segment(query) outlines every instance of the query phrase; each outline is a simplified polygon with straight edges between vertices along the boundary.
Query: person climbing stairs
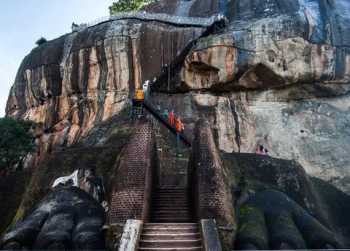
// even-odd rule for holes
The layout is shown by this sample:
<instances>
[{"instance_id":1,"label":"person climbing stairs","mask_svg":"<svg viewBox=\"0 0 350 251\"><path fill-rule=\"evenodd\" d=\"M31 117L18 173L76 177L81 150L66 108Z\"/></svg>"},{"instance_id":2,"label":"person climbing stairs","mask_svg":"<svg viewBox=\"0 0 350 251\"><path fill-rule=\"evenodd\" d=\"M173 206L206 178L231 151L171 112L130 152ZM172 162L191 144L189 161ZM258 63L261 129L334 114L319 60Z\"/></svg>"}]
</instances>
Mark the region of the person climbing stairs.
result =
<instances>
[{"instance_id":1,"label":"person climbing stairs","mask_svg":"<svg viewBox=\"0 0 350 251\"><path fill-rule=\"evenodd\" d=\"M144 102L145 98L145 94L143 89L137 89L133 98L132 99L132 118L134 119L137 117L142 117L143 115Z\"/></svg>"},{"instance_id":2,"label":"person climbing stairs","mask_svg":"<svg viewBox=\"0 0 350 251\"><path fill-rule=\"evenodd\" d=\"M198 222L196 224L193 216L191 200L188 195L187 189L171 187L165 187L157 189L154 193L155 195L152 202L151 217L150 223L145 223L142 232L139 245L139 250L162 250L166 251L175 250L191 250L196 251L202 250L202 242Z\"/></svg>"},{"instance_id":3,"label":"person climbing stairs","mask_svg":"<svg viewBox=\"0 0 350 251\"><path fill-rule=\"evenodd\" d=\"M148 111L161 123L172 133L175 135L178 135L180 141L181 140L187 147L191 147L191 143L182 130L179 134L174 125L172 125L169 119L163 116L157 110L151 103L150 101L143 100L143 107ZM175 118L174 121L175 123Z\"/></svg>"},{"instance_id":4,"label":"person climbing stairs","mask_svg":"<svg viewBox=\"0 0 350 251\"><path fill-rule=\"evenodd\" d=\"M178 141L180 140L184 142L186 146L191 147L191 142L187 138L182 130L179 132L175 125L175 115L173 110L166 112L167 116L164 116L164 113L162 114L159 108L159 105L155 106L152 103L150 92L150 82L146 81L143 86L143 88L138 88L132 98L132 110L131 114L132 119L141 118L144 114L144 108L156 119L161 123L171 132L175 135L177 135Z\"/></svg>"}]
</instances>

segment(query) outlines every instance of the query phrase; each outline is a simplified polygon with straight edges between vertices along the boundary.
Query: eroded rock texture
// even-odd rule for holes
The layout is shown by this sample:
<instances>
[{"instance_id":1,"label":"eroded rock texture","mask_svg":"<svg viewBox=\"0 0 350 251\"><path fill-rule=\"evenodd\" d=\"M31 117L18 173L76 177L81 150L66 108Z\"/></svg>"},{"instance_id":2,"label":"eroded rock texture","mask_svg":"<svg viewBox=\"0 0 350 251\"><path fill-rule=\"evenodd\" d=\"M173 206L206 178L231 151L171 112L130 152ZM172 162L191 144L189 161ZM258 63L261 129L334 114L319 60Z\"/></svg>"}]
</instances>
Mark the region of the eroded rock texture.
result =
<instances>
[{"instance_id":1,"label":"eroded rock texture","mask_svg":"<svg viewBox=\"0 0 350 251\"><path fill-rule=\"evenodd\" d=\"M44 246L37 247L37 249L48 249L48 244L54 250L65 249L61 246L50 245L55 241L61 241L64 236L64 245L66 249L84 249L84 246L76 246L76 241L71 239L76 224L80 218L84 218L79 226L79 232L90 232L91 227L86 223L85 218L99 224L102 219L104 224L105 211L111 212L111 204L112 188L116 183L116 179L120 156L124 147L129 141L133 126L130 122L128 113L122 112L93 128L80 142L70 147L58 148L53 151L35 168L30 168L24 173L14 174L2 180L1 198L5 204L0 224L2 233L3 242L20 242L3 248L8 249L26 247L35 247L39 232L49 229L52 234ZM51 188L57 178L69 175L77 169L81 171L86 170L82 176L78 175L78 182L79 188L68 189L63 185L58 185L58 189ZM103 242L107 239L107 248L112 250L115 239L110 240L109 233L105 239L98 228L97 235ZM55 220L61 221L60 214L67 215L67 226L62 232L60 225ZM51 219L45 226L41 220ZM74 217L74 224L70 226L71 222L69 217ZM94 172L85 172L88 170L94 170ZM44 232L41 236L46 239ZM91 216L87 211L91 209ZM105 197L101 192L105 191ZM104 246L98 246L99 250ZM96 212L94 208L99 208ZM41 217L36 218L37 214Z\"/></svg>"},{"instance_id":2,"label":"eroded rock texture","mask_svg":"<svg viewBox=\"0 0 350 251\"><path fill-rule=\"evenodd\" d=\"M34 49L23 61L18 72L15 83L12 88L7 106L7 115L14 117L32 120L42 125L42 131L38 131L37 140L40 147L37 156L43 156L57 146L69 146L77 142L83 137L97 124L106 120L119 113L128 106L129 93L142 84L146 79L153 80L159 76L165 66L170 64L193 40L202 35L206 27L184 27L162 22L125 19L105 23L74 33L66 35Z\"/></svg>"},{"instance_id":3,"label":"eroded rock texture","mask_svg":"<svg viewBox=\"0 0 350 251\"><path fill-rule=\"evenodd\" d=\"M24 248L44 250L44 249L55 250L77 249L78 250L99 250L104 249L104 237L102 231L102 227L105 221L104 209L88 194L82 190L74 187L64 188L61 187L49 194L23 221L19 221L1 240L1 249L20 250Z\"/></svg>"},{"instance_id":4,"label":"eroded rock texture","mask_svg":"<svg viewBox=\"0 0 350 251\"><path fill-rule=\"evenodd\" d=\"M234 151L251 152L260 144L265 144L272 156L296 160L302 163L309 173L333 183L346 192L350 190L346 181L349 176L350 162L348 157L349 147L349 134L346 129L349 125L349 41L348 22L350 5L346 0L328 1L316 0L250 1L160 1L147 7L145 11L192 17L206 17L220 13L225 14L229 20L226 28L209 30L205 27L184 25L168 22L126 18L107 22L61 37L33 50L24 60L20 68L7 105L7 115L29 119L42 123L42 129L38 131L39 152L31 160L35 162L56 146L68 146L77 142L97 124L117 114L127 106L129 94L145 80L159 79L153 87L155 91L182 93L171 98L165 97L164 108L173 108L190 122L194 122L202 111L210 110L212 123L216 129L219 148L228 152ZM185 126L190 130L194 127L192 123ZM197 39L193 47L191 42Z\"/></svg>"},{"instance_id":5,"label":"eroded rock texture","mask_svg":"<svg viewBox=\"0 0 350 251\"><path fill-rule=\"evenodd\" d=\"M19 70L7 104L7 116L34 120L40 124L36 132L39 148L36 154L28 158L27 165L40 169L31 181L31 188L19 207L27 209L33 206L32 196L37 201L47 192L48 180L69 174L81 164L80 157L102 169L103 175L108 177L109 167L114 165L123 145L130 135L130 126L128 119L130 94L146 80L154 80L152 103L160 105L161 109L172 109L183 118L186 133L190 138L194 133L195 122L203 116L209 121L216 145L223 155L240 156L228 165L234 166L234 161L241 163L239 170L245 169L254 178L252 183L262 185L258 190L255 185L251 190L262 192L269 188L281 191L286 195L277 196L283 203L290 198L314 217L331 232L346 236L349 231L344 208L349 208L348 197L322 181L327 181L349 194L350 161L349 154L350 99L349 84L350 73L349 30L350 4L347 0L208 0L176 1L163 0L146 7L145 11L189 17L207 17L220 13L226 15L228 21L226 27L219 26L209 27L157 20L128 18L108 21L61 37L34 49L24 60ZM254 162L257 156L251 155L260 144L269 150L269 155L283 159L288 162L267 158ZM310 183L308 175L323 179ZM327 196L318 201L322 188ZM328 239L325 243L335 247L336 243ZM107 197L110 196L110 183L107 187ZM265 210L263 205L258 203L259 210ZM308 174L299 166L296 162L300 163ZM289 207L295 208L292 202Z\"/></svg>"},{"instance_id":6,"label":"eroded rock texture","mask_svg":"<svg viewBox=\"0 0 350 251\"><path fill-rule=\"evenodd\" d=\"M233 189L236 199L235 204L237 209L238 221L238 232L236 238L236 249L244 249L266 249L285 249L340 248L349 246L349 227L350 219L346 216L345 212L350 205L350 201L348 196L320 179L310 177L299 164L293 161L283 160L254 154L238 153L222 153L222 158L225 166L229 168L231 177L235 180L237 185Z\"/></svg>"},{"instance_id":7,"label":"eroded rock texture","mask_svg":"<svg viewBox=\"0 0 350 251\"><path fill-rule=\"evenodd\" d=\"M316 248L320 249L339 248L339 245L333 233L325 227L316 219L286 195L278 191L272 190L264 190L251 197L246 204L240 208L240 229L237 238L237 249L274 249L278 250L285 249L297 249Z\"/></svg>"},{"instance_id":8,"label":"eroded rock texture","mask_svg":"<svg viewBox=\"0 0 350 251\"><path fill-rule=\"evenodd\" d=\"M234 246L236 250L261 250L342 248L349 245L348 231L350 218L343 214L350 205L350 197L319 179L311 178L297 162L293 161L278 159L256 154L219 152L216 148L209 124L205 120L200 120L195 129L195 138L191 158L192 162L190 166L193 170L193 183L199 188L195 193L198 200L196 205L200 214L211 214L211 218L215 218L224 250L229 250L233 247L230 241L235 240ZM233 225L228 217L235 207L236 220ZM223 187L227 187L225 195L219 194ZM226 210L224 222L220 213L222 210ZM217 187L217 178L221 179L220 183L221 189ZM201 187L201 183L210 185ZM334 206L341 203L340 207ZM201 201L203 194L205 199Z\"/></svg>"},{"instance_id":9,"label":"eroded rock texture","mask_svg":"<svg viewBox=\"0 0 350 251\"><path fill-rule=\"evenodd\" d=\"M210 119L216 131L219 148L226 151L254 152L257 146L261 144L267 148L272 156L299 161L310 174L331 182L344 191L349 192L347 182L349 175L349 134L346 129L349 125L349 50L348 21L350 5L347 1L322 1L318 0L296 1L247 1L213 1L175 1L172 8L165 10L163 2L147 7L149 11L174 13L180 15L200 16L197 9L202 9L202 16L218 13L225 13L230 20L228 26L219 33L201 38L187 55L176 81L173 81L170 89L174 92L188 92L182 99L186 106L175 100L180 97L172 97L165 106L179 105L178 111L190 121L202 111L207 114L210 109ZM158 88L163 91L170 88L159 84Z\"/></svg>"}]
</instances>

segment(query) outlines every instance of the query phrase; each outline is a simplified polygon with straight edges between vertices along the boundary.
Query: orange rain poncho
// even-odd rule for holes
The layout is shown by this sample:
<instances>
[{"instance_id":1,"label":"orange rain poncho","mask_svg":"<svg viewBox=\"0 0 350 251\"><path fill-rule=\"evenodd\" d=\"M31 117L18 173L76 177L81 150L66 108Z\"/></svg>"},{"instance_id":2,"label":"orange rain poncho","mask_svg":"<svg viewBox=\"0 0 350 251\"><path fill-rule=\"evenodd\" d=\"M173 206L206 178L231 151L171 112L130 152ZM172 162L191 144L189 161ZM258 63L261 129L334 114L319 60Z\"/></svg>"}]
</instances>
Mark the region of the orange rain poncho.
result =
<instances>
[{"instance_id":1,"label":"orange rain poncho","mask_svg":"<svg viewBox=\"0 0 350 251\"><path fill-rule=\"evenodd\" d=\"M180 133L184 130L184 125L179 117L178 119L177 117L176 122L176 130L179 134Z\"/></svg>"}]
</instances>

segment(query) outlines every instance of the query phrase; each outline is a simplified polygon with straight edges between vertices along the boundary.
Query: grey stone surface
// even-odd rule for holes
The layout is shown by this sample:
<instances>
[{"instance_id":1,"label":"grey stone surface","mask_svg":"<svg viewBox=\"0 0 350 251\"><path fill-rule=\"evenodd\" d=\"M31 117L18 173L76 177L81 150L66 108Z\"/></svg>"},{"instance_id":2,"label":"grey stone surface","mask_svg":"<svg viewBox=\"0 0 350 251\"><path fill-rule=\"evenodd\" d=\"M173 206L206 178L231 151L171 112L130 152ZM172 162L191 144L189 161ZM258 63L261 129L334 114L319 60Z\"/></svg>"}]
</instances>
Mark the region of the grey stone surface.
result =
<instances>
[{"instance_id":1,"label":"grey stone surface","mask_svg":"<svg viewBox=\"0 0 350 251\"><path fill-rule=\"evenodd\" d=\"M137 250L138 244L142 229L142 221L138 220L130 220L132 219L128 220L127 221L124 227L123 233L118 250L121 251L135 251Z\"/></svg>"},{"instance_id":2,"label":"grey stone surface","mask_svg":"<svg viewBox=\"0 0 350 251\"><path fill-rule=\"evenodd\" d=\"M73 187L65 188L60 187L56 189L44 198L36 207L22 221L18 221L1 239L0 248L5 249L12 249L12 245L17 244L19 249L26 248L41 250L50 249L65 249L88 250L100 250L104 249L104 237L102 232L102 228L105 222L105 213L103 208L91 196L81 189Z\"/></svg>"},{"instance_id":3,"label":"grey stone surface","mask_svg":"<svg viewBox=\"0 0 350 251\"><path fill-rule=\"evenodd\" d=\"M201 219L201 226L203 242L205 251L222 251L221 243L219 237L217 229L215 220L213 219Z\"/></svg>"}]
</instances>

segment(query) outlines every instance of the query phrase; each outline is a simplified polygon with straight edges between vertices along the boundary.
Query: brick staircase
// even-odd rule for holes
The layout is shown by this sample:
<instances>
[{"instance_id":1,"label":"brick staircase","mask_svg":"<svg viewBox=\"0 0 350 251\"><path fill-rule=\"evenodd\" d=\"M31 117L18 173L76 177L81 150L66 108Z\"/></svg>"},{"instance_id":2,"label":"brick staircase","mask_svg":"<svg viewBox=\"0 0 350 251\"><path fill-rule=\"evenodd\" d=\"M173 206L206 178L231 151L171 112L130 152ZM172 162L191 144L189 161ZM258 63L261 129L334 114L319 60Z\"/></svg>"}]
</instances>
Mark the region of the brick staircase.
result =
<instances>
[{"instance_id":1,"label":"brick staircase","mask_svg":"<svg viewBox=\"0 0 350 251\"><path fill-rule=\"evenodd\" d=\"M195 251L202 250L202 242L198 224L194 222L192 211L192 206L186 189L172 188L161 188L154 192L155 195L152 202L153 206L152 208L151 223L145 223L143 229L139 245L139 250L160 251L182 250Z\"/></svg>"},{"instance_id":2,"label":"brick staircase","mask_svg":"<svg viewBox=\"0 0 350 251\"><path fill-rule=\"evenodd\" d=\"M172 188L161 188L154 192L155 196L153 198L152 205L153 205L152 209L151 222L164 223L169 223L167 222L176 223L186 223L193 222L193 218L190 201L188 194L186 189Z\"/></svg>"},{"instance_id":3,"label":"brick staircase","mask_svg":"<svg viewBox=\"0 0 350 251\"><path fill-rule=\"evenodd\" d=\"M155 121L153 126L155 134L157 149L158 153L157 154L159 160L158 179L158 184L155 184L155 186L160 187L181 187L183 188L188 186L187 181L188 161L190 154L190 149L189 149L181 143L180 147L177 151L176 147L176 138L173 134L169 133L168 129L166 128L157 121ZM177 152L180 154L177 157Z\"/></svg>"}]
</instances>

